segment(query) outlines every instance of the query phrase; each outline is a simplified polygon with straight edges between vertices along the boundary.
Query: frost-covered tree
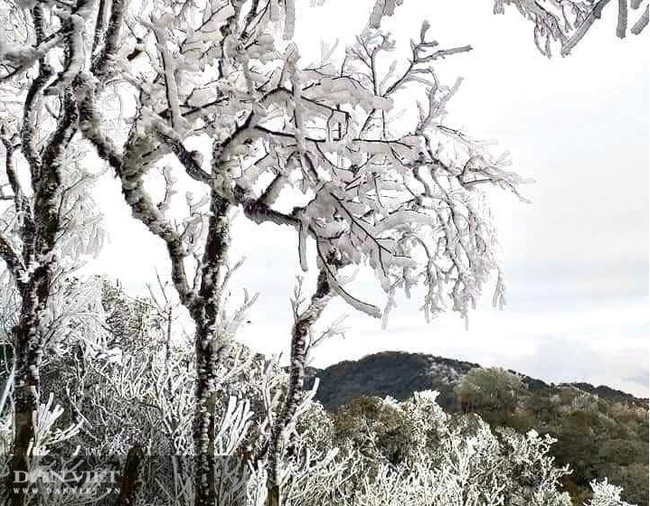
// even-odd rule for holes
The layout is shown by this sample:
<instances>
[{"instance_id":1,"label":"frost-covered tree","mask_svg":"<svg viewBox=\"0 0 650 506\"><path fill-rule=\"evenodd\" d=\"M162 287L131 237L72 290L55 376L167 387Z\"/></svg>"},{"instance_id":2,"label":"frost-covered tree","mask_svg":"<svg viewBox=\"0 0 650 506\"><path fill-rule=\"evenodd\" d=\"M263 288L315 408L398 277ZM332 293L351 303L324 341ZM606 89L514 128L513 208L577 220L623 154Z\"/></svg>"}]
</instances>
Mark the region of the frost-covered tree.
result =
<instances>
[{"instance_id":1,"label":"frost-covered tree","mask_svg":"<svg viewBox=\"0 0 650 506\"><path fill-rule=\"evenodd\" d=\"M171 276L181 303L187 308L195 324L196 376L195 450L199 463L196 504L212 503L214 464L209 457L215 424L214 409L218 365L226 352L231 333L223 318L222 292L231 208L239 206L250 220L294 227L299 237L301 265L307 269L307 241L314 241L321 278L315 299L325 302L333 292L358 309L379 317L380 309L355 297L341 283L336 272L348 266L367 263L374 269L391 302L395 292L422 283L427 287L422 306L427 317L448 308L466 316L495 267L493 230L485 217L483 195L478 189L485 184L514 189L519 179L502 168L503 160L495 159L460 133L443 126L444 106L458 87L440 84L430 65L441 58L471 49L467 46L441 50L429 36L426 22L408 60L381 70L395 44L380 30L366 30L338 61L327 54L314 65L299 65L298 47L289 42L295 17L292 3L232 2L100 4L85 1L69 8L37 4L23 11L27 33L35 37L31 49L5 49L3 58L15 64L12 74L23 76L34 64L53 68L51 78L42 77L45 96L61 92L66 99L62 112L71 116L69 128L78 128L115 171L134 216L165 242L172 268ZM322 308L294 327L291 393L283 413L294 412L301 381L308 328ZM392 121L395 99L420 94L420 115L402 123ZM206 189L181 202L174 198L176 180L188 176ZM162 169L162 198L146 185L147 171ZM114 116L97 112L112 100L120 101ZM187 218L174 218L172 206L186 207ZM281 415L274 433L280 439L287 416ZM281 445L273 443L273 453L282 452Z\"/></svg>"},{"instance_id":2,"label":"frost-covered tree","mask_svg":"<svg viewBox=\"0 0 650 506\"><path fill-rule=\"evenodd\" d=\"M426 21L411 46L410 54L393 59L394 40L380 28L382 16L392 14L398 2L377 0L368 26L343 53L327 48L318 62L304 63L291 39L296 20L294 0L149 0L142 2L80 0L10 4L0 56L4 71L0 79L23 99L22 123L15 127L35 191L33 227L43 237L34 256L40 264L38 287L48 277L58 222L51 203L59 188L62 150L79 133L112 168L132 213L166 246L175 293L193 320L196 367L193 424L194 452L197 458L196 505L214 504L215 447L220 366L225 362L233 333L245 313L228 314L224 302L231 215L238 208L249 220L293 227L298 238L300 266L308 270L310 243L319 273L316 290L306 308L297 312L292 334L291 368L287 394L270 430L271 439L260 458L268 463L269 503L279 502L279 462L286 458L289 433L303 401L303 374L313 326L328 300L339 295L352 306L375 317L388 314L398 292L422 288L422 309L427 319L449 309L466 318L491 276L496 276L495 304L503 304L503 289L484 187L496 187L517 192L518 176L505 170L506 158L496 157L463 133L444 125L445 106L461 84L442 84L432 66L439 60L472 49L468 46L443 48L429 35ZM371 267L388 299L385 311L355 295L340 277L355 266ZM0 243L4 261L19 274L33 264L19 256L30 251L7 239ZM531 3L515 2L529 18L538 10ZM37 406L31 401L25 405L23 419ZM25 327L33 335L37 326L32 318ZM551 14L533 18L543 25ZM411 111L399 119L401 105ZM21 191L8 178L15 196ZM17 141L9 139L8 147L16 149ZM180 199L180 188L191 190Z\"/></svg>"},{"instance_id":3,"label":"frost-covered tree","mask_svg":"<svg viewBox=\"0 0 650 506\"><path fill-rule=\"evenodd\" d=\"M595 481L590 484L594 493L592 498L584 506L631 506L630 504L622 500L620 496L622 488L611 484L606 479L602 481Z\"/></svg>"},{"instance_id":4,"label":"frost-covered tree","mask_svg":"<svg viewBox=\"0 0 650 506\"><path fill-rule=\"evenodd\" d=\"M12 280L3 289L16 292L16 314L9 317L12 321L10 342L13 354L13 471L26 471L33 441L39 421L40 368L47 353L67 344L69 337L92 319L84 318L87 306L98 302L92 289L82 284L74 286L66 281L82 256L97 252L102 242L102 233L88 188L97 174L81 162L84 150L79 144L77 114L70 85L63 80L56 81L57 65L40 49L57 45L64 50L56 56L61 66L72 65L79 57L70 37L50 36L46 28L50 19L56 17L37 3L28 11L3 3L0 13L3 35L0 41L0 62L4 71L0 80L0 138L4 160L0 174L0 257ZM61 23L69 29L76 24L76 18L60 17ZM102 331L96 332L97 324L91 322L87 332L95 332L94 338L101 339ZM21 505L22 496L19 492L13 499Z\"/></svg>"},{"instance_id":5,"label":"frost-covered tree","mask_svg":"<svg viewBox=\"0 0 650 506\"><path fill-rule=\"evenodd\" d=\"M455 393L464 412L470 412L477 409L509 411L516 408L519 395L525 390L525 386L519 376L501 368L474 368L462 377L454 389Z\"/></svg>"}]
</instances>

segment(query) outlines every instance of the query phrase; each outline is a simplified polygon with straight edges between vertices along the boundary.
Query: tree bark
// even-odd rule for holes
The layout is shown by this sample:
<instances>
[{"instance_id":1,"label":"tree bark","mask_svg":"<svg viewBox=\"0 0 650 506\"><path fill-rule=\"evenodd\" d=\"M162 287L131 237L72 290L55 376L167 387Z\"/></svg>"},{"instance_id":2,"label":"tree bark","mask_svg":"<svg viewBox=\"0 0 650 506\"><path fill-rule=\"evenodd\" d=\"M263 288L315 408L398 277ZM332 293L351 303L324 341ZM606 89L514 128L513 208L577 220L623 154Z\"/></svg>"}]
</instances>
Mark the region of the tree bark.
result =
<instances>
[{"instance_id":1,"label":"tree bark","mask_svg":"<svg viewBox=\"0 0 650 506\"><path fill-rule=\"evenodd\" d=\"M28 449L34 437L36 420L34 413L38 410L40 387L40 368L43 350L40 332L42 313L47 307L55 264L54 251L60 230L59 202L61 183L61 162L65 151L75 131L76 111L69 88L62 96L62 113L46 146L30 163L33 191L33 210L28 208L23 196L16 191L16 205L21 207L26 215L21 229L22 263L26 266L35 266L32 272L24 272L16 278L21 300L19 323L12 328L15 362L14 391L14 438L10 480L15 480L17 472L27 472L30 467ZM12 484L12 506L24 505L26 481ZM31 142L34 123L30 115L26 113L23 142ZM33 93L41 93L40 86Z\"/></svg>"},{"instance_id":2,"label":"tree bark","mask_svg":"<svg viewBox=\"0 0 650 506\"><path fill-rule=\"evenodd\" d=\"M53 265L49 260L35 269L25 288L21 292L21 310L18 324L13 327L12 332L14 343L15 366L14 387L14 433L12 467L12 479L16 478L16 473L20 471L25 472L29 470L29 461L28 448L34 437L36 420L34 416L39 404L40 384L40 369L43 352L40 331L42 313L46 308L50 294ZM24 489L27 484L22 482L13 487L17 492L12 494L12 505L17 506L24 504ZM37 251L43 256L51 254L54 243L54 232L49 240L43 241L43 235L39 234L39 242L45 242L45 247L40 247ZM39 227L50 228L53 232L58 231L58 223L46 223L46 217L40 217L43 223L39 223Z\"/></svg>"},{"instance_id":3,"label":"tree bark","mask_svg":"<svg viewBox=\"0 0 650 506\"><path fill-rule=\"evenodd\" d=\"M136 504L142 484L142 481L140 476L142 463L144 459L144 452L141 446L135 445L128 451L120 487L120 493L116 502L116 506L132 506Z\"/></svg>"},{"instance_id":4,"label":"tree bark","mask_svg":"<svg viewBox=\"0 0 650 506\"><path fill-rule=\"evenodd\" d=\"M40 383L39 373L41 353L36 327L38 323L36 308L32 308L23 302L20 317L20 321L12 330L14 342L15 368L13 401L14 405L14 435L10 482L12 493L12 506L19 506L23 505L28 481L15 481L17 477L26 472L30 469L28 450L30 442L34 437L35 431L33 413L37 410L39 401Z\"/></svg>"},{"instance_id":5,"label":"tree bark","mask_svg":"<svg viewBox=\"0 0 650 506\"><path fill-rule=\"evenodd\" d=\"M290 366L287 393L280 413L271 431L270 449L268 457L267 506L281 506L280 467L283 456L286 430L293 420L301 402L304 388L304 374L307 357L309 332L322 313L333 294L328 278L325 266L319 273L316 290L312 296L308 307L301 313L297 317L292 328Z\"/></svg>"},{"instance_id":6,"label":"tree bark","mask_svg":"<svg viewBox=\"0 0 650 506\"><path fill-rule=\"evenodd\" d=\"M221 309L220 278L221 270L225 262L229 241L229 223L228 219L229 203L212 190L207 240L202 261L201 274L201 285L190 311L197 326L195 336L196 366L195 408L193 434L196 461L195 480L195 506L214 506L216 497L214 481L215 473L214 439L216 422L215 415L219 364L224 360L228 350L227 336L220 335L217 328L219 313Z\"/></svg>"}]
</instances>

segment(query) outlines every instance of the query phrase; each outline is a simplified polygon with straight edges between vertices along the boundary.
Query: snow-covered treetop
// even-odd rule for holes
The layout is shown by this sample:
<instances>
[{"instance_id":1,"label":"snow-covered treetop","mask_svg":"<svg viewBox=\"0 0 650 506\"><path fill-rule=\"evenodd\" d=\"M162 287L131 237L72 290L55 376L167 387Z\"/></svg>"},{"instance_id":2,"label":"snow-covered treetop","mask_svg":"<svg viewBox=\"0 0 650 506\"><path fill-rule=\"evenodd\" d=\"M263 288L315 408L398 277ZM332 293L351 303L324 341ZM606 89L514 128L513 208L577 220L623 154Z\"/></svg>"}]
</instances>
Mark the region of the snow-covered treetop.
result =
<instances>
[{"instance_id":1,"label":"snow-covered treetop","mask_svg":"<svg viewBox=\"0 0 650 506\"><path fill-rule=\"evenodd\" d=\"M171 153L189 176L244 210L249 219L293 226L299 236L301 265L307 269L306 242L314 240L319 265L326 267L332 287L353 307L379 317L380 309L360 300L341 286L334 272L348 265L370 264L389 297L388 311L395 293L423 284L425 292L422 308L427 318L449 308L466 317L492 272L498 275L495 303L502 304L503 287L495 253L496 240L482 187L496 187L516 192L521 178L505 169L507 159L493 157L483 146L444 123L446 104L458 89L461 80L450 86L440 82L432 66L441 59L472 49L468 46L446 48L430 37L425 21L408 58L391 62L394 40L379 28L367 28L339 61L326 52L318 64L302 65L298 48L290 42L295 18L293 2L201 0L194 2L113 2L110 12L98 12L94 2L86 1L67 11L44 4L37 4L53 21L41 43L20 51L3 48L3 60L9 70L5 81L27 72L37 58L44 58L56 71L45 89L72 82L82 132L119 173L135 213L174 251L176 259L173 278L180 293L192 294L186 263L206 227L197 227L197 218L206 215L189 206L190 217L181 223L165 214L174 198L173 178L165 176L166 192L161 202L155 203L141 176L151 167L169 163ZM192 150L184 143L194 138L204 139L200 145L211 149ZM411 111L410 118L398 118L397 103ZM96 15L95 30L104 35L93 38L88 26ZM59 46L79 57L60 59ZM34 29L25 10L27 34ZM101 104L119 104L115 113Z\"/></svg>"},{"instance_id":2,"label":"snow-covered treetop","mask_svg":"<svg viewBox=\"0 0 650 506\"><path fill-rule=\"evenodd\" d=\"M604 10L612 0L493 0L493 10L494 14L504 14L506 5L514 6L523 17L534 24L534 41L539 51L550 58L556 51L554 46L559 45L559 53L566 57L584 37L595 22L601 18ZM616 33L617 37L624 38L629 34L638 35L646 28L649 18L649 4L641 0L620 0L617 2L618 10ZM381 26L382 18L394 15L396 7L402 4L404 0L375 0L369 23L371 27L377 28ZM325 0L320 0L317 4L322 5Z\"/></svg>"},{"instance_id":3,"label":"snow-covered treetop","mask_svg":"<svg viewBox=\"0 0 650 506\"><path fill-rule=\"evenodd\" d=\"M540 52L550 58L554 51L554 43L559 43L561 56L567 56L588 32L591 27L602 15L610 0L544 0L540 1L526 0L494 0L494 13L499 14L504 12L505 5L514 5L522 16L534 23L534 40ZM623 39L629 34L636 35L640 34L648 24L649 8L648 3L641 0L618 0L618 16L616 28L616 36ZM645 9L641 8L645 3Z\"/></svg>"},{"instance_id":4,"label":"snow-covered treetop","mask_svg":"<svg viewBox=\"0 0 650 506\"><path fill-rule=\"evenodd\" d=\"M300 263L306 268L306 242L314 239L319 263L327 267L333 288L356 308L378 317L380 310L349 293L336 279L334 267L366 263L372 266L391 303L393 292L423 283L427 292L422 306L427 317L449 308L466 316L492 271L498 271L494 236L481 187L488 185L515 191L520 178L504 169L506 159L494 157L479 144L444 123L445 105L460 86L440 83L432 67L440 59L470 50L469 46L443 48L429 36L426 21L408 59L388 63L395 42L381 28L382 18L395 15L401 0L376 0L366 29L340 62L326 51L319 63L305 66L292 39L296 18L294 2L277 0L115 1L80 0L76 4L40 2L3 5L2 17L5 28L0 44L1 82L4 96L15 95L19 104L28 99L27 117L51 131L64 108L73 118L76 107L81 132L122 175L134 211L175 253L173 280L183 297L191 298L192 284L187 265L204 233L199 198L186 201L190 217L180 221L166 215L175 192L170 169L164 169L166 194L157 204L141 178L150 167L168 165L171 153L189 176L243 210L250 219L290 225L300 234ZM603 11L609 0L544 1L496 0L495 13L512 4L535 25L535 39L541 51L550 55L552 41L559 41L566 55ZM19 127L10 100L6 104L5 139L21 138L24 158L33 165L49 140ZM642 8L641 0L620 1L617 34L626 35L628 13ZM396 103L419 111L418 118L398 119ZM629 31L639 33L647 23L648 7ZM200 137L209 149L189 149L185 141ZM36 111L32 103L39 92L49 114ZM498 275L496 303L502 303L502 284ZM97 235L85 238L88 245L99 245ZM2 241L4 251L12 248L11 241ZM23 86L27 77L33 86Z\"/></svg>"}]
</instances>

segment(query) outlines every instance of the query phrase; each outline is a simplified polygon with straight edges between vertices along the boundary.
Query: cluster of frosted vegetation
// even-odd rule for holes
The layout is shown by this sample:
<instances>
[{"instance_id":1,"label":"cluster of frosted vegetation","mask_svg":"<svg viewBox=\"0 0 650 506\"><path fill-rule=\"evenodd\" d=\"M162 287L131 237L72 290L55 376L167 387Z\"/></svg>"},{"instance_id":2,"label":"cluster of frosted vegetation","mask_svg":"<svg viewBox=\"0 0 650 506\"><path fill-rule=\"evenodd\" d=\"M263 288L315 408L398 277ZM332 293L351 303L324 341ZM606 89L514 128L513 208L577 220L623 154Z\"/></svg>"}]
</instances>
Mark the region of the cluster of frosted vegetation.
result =
<instances>
[{"instance_id":1,"label":"cluster of frosted vegetation","mask_svg":"<svg viewBox=\"0 0 650 506\"><path fill-rule=\"evenodd\" d=\"M522 435L533 431L556 439L548 451L558 467L570 466L571 472L560 479L563 491L568 491L574 504L580 504L592 496L591 482L605 479L624 488L622 496L627 502L645 505L648 501L648 416L647 401L603 387L595 388L586 384L568 384L552 385L497 368L486 369L451 360L414 354L382 353L354 362L346 362L329 367L321 373L323 380L317 397L331 413L334 424L334 441L337 446L356 445L360 451L368 440L367 430L371 429L377 450L393 464L398 464L409 455L410 447L418 448L418 441L410 439L412 421L400 410L383 401L384 397L393 395L400 400L407 400L414 392L435 388L440 389L436 401L449 415L449 421L478 416L492 428L507 427ZM449 371L455 379L449 383Z\"/></svg>"},{"instance_id":2,"label":"cluster of frosted vegetation","mask_svg":"<svg viewBox=\"0 0 650 506\"><path fill-rule=\"evenodd\" d=\"M460 411L476 413L492 426L507 426L523 433L534 428L557 439L550 452L557 462L570 465L572 473L562 479L564 487L577 501L589 496L589 483L595 479L607 477L619 485L624 485L624 495L631 503L644 504L648 502L648 413L647 400L612 397L607 399L581 389L582 384L527 388L519 378L511 373L497 369L472 369L456 386L455 391Z\"/></svg>"},{"instance_id":3,"label":"cluster of frosted vegetation","mask_svg":"<svg viewBox=\"0 0 650 506\"><path fill-rule=\"evenodd\" d=\"M471 46L441 46L425 21L405 54L396 53L396 40L381 27L385 16L398 16L400 0L377 0L353 45L339 50L326 44L319 60L303 62L293 34L302 6L293 0L0 0L0 139L4 158L0 176L1 329L4 372L0 401L4 496L13 506L70 504L77 500L126 504L295 504L568 504L568 496L556 489L563 472L547 457L549 440L536 434L494 433L483 423L452 426L426 394L399 408L421 420L422 453L394 466L327 442L327 426L304 387L304 368L314 345L338 330L317 328L318 320L335 296L374 318L386 318L399 293L414 294L427 320L449 310L466 319L486 286L494 286L494 305L505 303L495 230L490 219L488 196L500 191L519 195L520 176L507 169L508 160L446 123L446 106L461 84L441 82L434 68L443 59L471 51ZM256 296L232 300L231 276L239 265L228 263L232 218L238 213L249 222L287 228L295 233L298 262L316 284L311 295L297 290L293 305L288 373L240 348L234 339ZM140 230L163 244L168 266L150 300L133 301L98 278L77 277L84 259L101 251L104 235L90 188L103 184L105 171L112 175ZM498 0L496 13L511 4L534 25L535 43L543 54L568 53L587 33L609 1L578 0L538 2ZM119 490L113 495L91 479L74 478L83 495L61 494L43 481L48 469L88 471L102 465L120 469ZM637 34L647 25L648 7L638 0L619 0L617 35ZM357 267L371 270L387 299L383 308L362 299L346 281ZM606 483L594 484L593 504L619 504L619 490ZM189 324L175 331L177 316ZM398 102L411 112L401 119ZM18 477L41 476L33 483Z\"/></svg>"},{"instance_id":4,"label":"cluster of frosted vegetation","mask_svg":"<svg viewBox=\"0 0 650 506\"><path fill-rule=\"evenodd\" d=\"M313 390L301 401L282 463L280 501L293 505L476 505L495 506L504 504L550 506L554 505L625 506L620 488L605 481L592 481L592 491L584 502L574 503L561 484L572 470L556 463L551 453L555 440L534 430L520 431L487 423L475 414L448 414L437 404L435 391L416 392L409 400L362 398L330 414L312 399ZM96 318L102 322L109 340L91 343L80 334L68 351L52 355L43 371L43 404L39 406L40 425L32 452L37 457L39 469L56 469L64 462L80 462L80 469L111 469L121 474L130 460L138 462L138 504L191 504L194 499L194 472L192 424L195 374L191 339L175 324L177 308L165 304L164 296L132 299L118 286L96 277L83 284L74 281L72 295L100 305L93 308ZM285 397L288 373L272 361L237 344L224 362L218 394L214 452L217 460L216 504L223 505L267 505L267 472L257 459L269 442L269 428ZM459 383L458 392L461 401L486 410L488 402L503 407L521 389L516 376L503 373L475 370ZM115 504L117 493L101 483L82 484L85 499L97 504ZM0 425L0 453L7 456L12 442L12 412L4 406ZM29 504L38 498L44 504L76 504L43 486L26 499ZM4 354L2 380L8 380L11 357ZM505 378L492 389L484 376Z\"/></svg>"}]
</instances>

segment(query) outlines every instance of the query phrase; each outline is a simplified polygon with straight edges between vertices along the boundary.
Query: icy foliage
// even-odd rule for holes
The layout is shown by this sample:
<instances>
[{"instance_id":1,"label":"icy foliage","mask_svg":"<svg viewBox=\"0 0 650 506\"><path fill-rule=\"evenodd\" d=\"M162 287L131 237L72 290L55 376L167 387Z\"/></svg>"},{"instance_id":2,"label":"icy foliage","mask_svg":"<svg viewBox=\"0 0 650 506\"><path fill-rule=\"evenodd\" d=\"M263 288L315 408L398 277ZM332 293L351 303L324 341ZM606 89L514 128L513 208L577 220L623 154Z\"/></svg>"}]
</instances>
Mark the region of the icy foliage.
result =
<instances>
[{"instance_id":1,"label":"icy foliage","mask_svg":"<svg viewBox=\"0 0 650 506\"><path fill-rule=\"evenodd\" d=\"M593 492L593 497L584 506L633 506L619 498L622 491L621 487L610 484L606 479L602 481L593 481L591 485Z\"/></svg>"},{"instance_id":2,"label":"icy foliage","mask_svg":"<svg viewBox=\"0 0 650 506\"><path fill-rule=\"evenodd\" d=\"M553 468L552 460L546 456L550 441L533 434L523 436L513 433L495 434L480 420L465 419L460 423L444 413L435 402L436 392L422 392L409 401L399 403L386 399L387 405L403 417L404 445L408 447L403 462L396 465L382 461L382 457L372 453L372 444L368 445L369 454L359 455L354 474L347 489L351 495L331 504L414 505L474 504L478 505L521 504L570 504L567 497L557 491L557 481L566 471Z\"/></svg>"},{"instance_id":3,"label":"icy foliage","mask_svg":"<svg viewBox=\"0 0 650 506\"><path fill-rule=\"evenodd\" d=\"M115 353L109 349L110 336L106 328L106 316L103 310L102 299L102 280L96 276L86 280L67 280L53 290L47 307L42 316L42 327L43 345L47 348L47 352L56 355L67 353L80 343L84 344L87 353L91 356L103 355Z\"/></svg>"},{"instance_id":4,"label":"icy foliage","mask_svg":"<svg viewBox=\"0 0 650 506\"><path fill-rule=\"evenodd\" d=\"M445 124L445 105L457 91L460 81L449 87L439 81L432 67L436 61L472 49L468 46L443 48L429 36L426 22L408 57L391 61L395 44L388 34L372 27L362 33L341 59L303 65L296 46L282 38L290 35L294 21L294 2L224 3L206 0L183 5L146 2L119 8L113 22L128 19L119 48L115 46L110 71L102 71L102 50L96 48L91 74L78 80L74 93L80 107L81 130L120 175L127 200L139 220L168 244L173 266L172 278L185 304L192 304L205 264L194 230L205 230L209 203L198 198L184 206L190 215L186 220L171 219L170 209L181 204L173 189L179 168L229 205L241 207L249 219L293 226L300 239L299 258L306 269L306 243L315 242L318 265L324 266L332 289L355 308L379 318L381 309L357 297L340 282L334 271L353 265L369 265L389 298L384 314L388 315L397 292L424 287L422 308L427 319L445 310L454 310L465 318L493 274L499 279L494 303L501 306L503 290L496 251L496 240L482 186L518 191L519 176L506 170L507 158L493 156L484 146ZM168 166L170 153L178 162L176 169L164 169L165 197L157 203L142 176L153 166ZM401 2L376 2L370 26L378 26L381 16L390 15ZM96 114L102 103L120 95L120 109L113 114ZM398 121L392 118L405 100L418 117ZM192 151L184 145L200 135L211 149Z\"/></svg>"},{"instance_id":5,"label":"icy foliage","mask_svg":"<svg viewBox=\"0 0 650 506\"><path fill-rule=\"evenodd\" d=\"M310 236L314 239L320 264L327 265L326 258L335 258L340 265L368 264L375 270L380 284L389 296L387 311L392 307L394 294L401 289L409 293L414 286L422 285L427 289L422 307L427 318L449 308L465 316L498 263L494 254L496 242L480 185L489 184L515 190L519 180L517 176L504 170L505 159L494 159L482 148L458 132L443 125L444 105L457 88L441 86L428 63L454 53L466 51L469 47L436 49L437 43L426 38L426 24L419 43L414 43L410 63L399 73L392 67L388 76L377 76L377 61L387 57L394 45L388 36L376 31L367 31L358 38L358 43L348 49L343 64L301 69L299 76L302 91L294 109L310 116L309 122L303 120L294 134L258 124L256 135L267 147L262 159L272 157L275 162L270 168L279 183L304 193L307 204L294 207L290 217L282 217L253 203L245 207L252 219L267 219L288 222L295 216L302 237ZM400 93L415 97L419 87L423 104L414 125L386 122L395 101L403 98ZM328 267L333 289L357 309L378 317L378 309L359 300L343 288ZM244 187L250 187L262 173L258 169L246 178ZM300 243L300 258L304 260L305 238ZM295 78L285 88L296 89Z\"/></svg>"},{"instance_id":6,"label":"icy foliage","mask_svg":"<svg viewBox=\"0 0 650 506\"><path fill-rule=\"evenodd\" d=\"M401 5L403 2L403 0L376 0L374 6L372 10L371 15L369 22L369 26L372 28L380 28L382 18L386 16L392 16L397 6Z\"/></svg>"},{"instance_id":7,"label":"icy foliage","mask_svg":"<svg viewBox=\"0 0 650 506\"><path fill-rule=\"evenodd\" d=\"M501 368L474 368L462 377L455 386L454 390L465 410L475 406L492 406L497 405L515 408L517 401L517 397L525 388L521 378L517 375Z\"/></svg>"},{"instance_id":8,"label":"icy foliage","mask_svg":"<svg viewBox=\"0 0 650 506\"><path fill-rule=\"evenodd\" d=\"M514 504L544 506L567 506L571 504L567 494L559 491L559 480L569 471L555 467L548 451L553 440L532 432L524 436L509 430L495 433L479 419L454 420L435 403L436 392L421 392L410 400L402 403L386 400L391 409L396 410L408 421L409 432L405 433L411 453L400 465L394 465L373 454L371 442L364 453L342 449L341 457L347 462L342 474L331 478L329 487L320 491L320 497L312 490L311 504L343 505L411 505L415 506L472 505L495 506L501 504ZM299 497L287 498L287 504L310 504Z\"/></svg>"},{"instance_id":9,"label":"icy foliage","mask_svg":"<svg viewBox=\"0 0 650 506\"><path fill-rule=\"evenodd\" d=\"M61 413L39 408L40 367L47 359L66 365L64 375L49 386L67 394L77 419L105 428L90 448L134 456L161 450L174 458L149 472L163 476L146 493L204 506L215 504L437 504L503 504L550 504L567 504L555 485L564 471L555 469L547 456L549 440L534 434L492 433L484 423L452 427L428 393L392 407L413 418L415 437L425 443L433 430L440 442L399 467L382 462L369 473L367 458L302 437L299 421L312 409L313 392L302 391L307 351L315 342L311 329L334 293L360 311L386 319L400 292L419 295L426 320L450 309L466 319L486 285L495 278L494 305L504 304L504 290L486 188L518 193L521 178L507 169L508 162L446 121L446 105L459 89L461 79L448 86L437 79L436 61L472 50L470 46L444 47L430 37L426 21L405 57L392 58L397 43L380 28L383 17L392 16L402 0L376 0L368 27L342 55L327 50L319 63L306 64L292 38L297 20L295 0L146 0L141 2L81 0L77 2L3 2L0 16L4 29L0 43L1 140L5 157L0 188L3 216L0 251L21 303L12 330L17 367L12 369L16 470L26 466L21 457L40 436L39 427ZM289 375L237 348L232 339L256 297L245 294L242 305L228 306L230 215L237 208L252 222L293 227L298 239L297 259L306 271L311 243L319 272L318 287L304 306L294 308ZM99 251L103 238L88 188L98 173L89 169L98 163L85 150L90 146L115 175L134 217L166 245L175 295L131 312L137 321L156 322L151 341L136 350L105 330L116 313L104 314L97 284L72 280L69 274L85 256ZM565 53L580 39L607 1L535 2L503 0L495 10L513 2L534 23L537 46L550 55L550 41L559 40ZM358 266L372 269L388 301L384 310L357 297L342 277ZM179 300L194 324L193 355L171 344L173 301ZM627 3L620 1L619 36L626 31ZM175 458L189 453L196 457L194 469ZM12 295L2 299L2 308L13 308ZM401 107L412 113L399 119Z\"/></svg>"},{"instance_id":10,"label":"icy foliage","mask_svg":"<svg viewBox=\"0 0 650 506\"><path fill-rule=\"evenodd\" d=\"M36 437L33 444L30 448L29 457L30 466L27 472L31 480L35 480L26 499L27 503L41 501L46 504L54 506L71 505L99 501L108 494L102 488L102 484L97 482L77 483L81 500L72 500L64 494L55 486L49 485L47 480L51 473L60 472L62 467L66 468L72 471L79 468L75 463L75 457L78 452L78 448L68 455L61 455L59 451L61 446L77 437L82 424L65 425L61 427L61 419L64 414L64 409L59 405L54 404L52 393L45 404L40 404L37 413ZM9 468L13 437L13 410L6 410L0 403L0 479L6 480L10 472ZM8 493L10 488L2 486L0 490L0 500L8 502L10 497ZM47 456L56 457L48 461ZM38 476L46 479L38 480Z\"/></svg>"},{"instance_id":11,"label":"icy foliage","mask_svg":"<svg viewBox=\"0 0 650 506\"><path fill-rule=\"evenodd\" d=\"M553 47L554 43L559 43L561 54L566 57L588 32L594 22L600 18L604 9L610 4L610 0L565 0L561 1L549 0L538 1L524 0L494 0L494 13L499 14L504 12L505 5L512 5L517 8L521 15L534 23L534 40L537 47L542 54L551 57L554 51ZM619 38L624 38L629 32L634 35L640 34L648 23L648 6L647 2L640 15L637 11L644 2L640 0L619 0L618 5L618 19L616 29L616 33ZM635 21L628 31L628 16L634 16Z\"/></svg>"},{"instance_id":12,"label":"icy foliage","mask_svg":"<svg viewBox=\"0 0 650 506\"><path fill-rule=\"evenodd\" d=\"M548 453L554 439L531 431L523 435L511 429L492 429L477 416L447 415L437 403L437 391L422 391L402 403L389 398L378 402L396 425L389 429L400 449L400 460L392 461L379 450L382 425L356 425L338 448L333 442L334 428L331 416L312 400L313 391L302 398L297 415L286 428L286 446L279 473L282 505L303 506L317 504L325 506L448 506L496 506L501 505L570 506L568 495L560 490L560 481L570 470L557 467ZM56 391L65 390L65 410L74 413L71 423L59 424L63 411L51 401L40 409L36 450L58 456L67 455L71 466L77 459L102 463L119 472L119 464L135 443L143 444L141 500L150 503L189 504L194 498L192 423L194 398L193 385L193 351L176 320L177 308L170 311L153 299L131 299L118 288L105 285L104 304L114 318L108 318L108 330L118 338L123 352L120 360L82 353L64 355L51 365L47 383ZM214 480L218 504L226 506L263 506L268 499L266 452L285 392L286 374L275 363L238 346L220 371L215 408L218 422L214 427L214 456L218 463ZM584 506L628 506L620 498L621 488L605 483L593 483L594 497ZM9 445L11 440L11 411L0 408L0 444ZM117 457L107 463L106 455Z\"/></svg>"}]
</instances>

